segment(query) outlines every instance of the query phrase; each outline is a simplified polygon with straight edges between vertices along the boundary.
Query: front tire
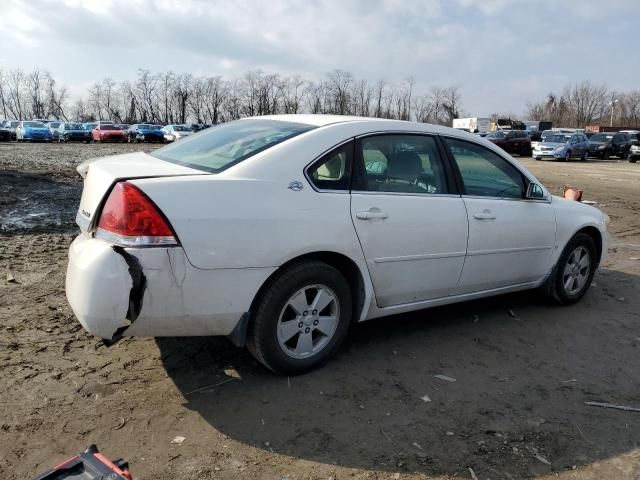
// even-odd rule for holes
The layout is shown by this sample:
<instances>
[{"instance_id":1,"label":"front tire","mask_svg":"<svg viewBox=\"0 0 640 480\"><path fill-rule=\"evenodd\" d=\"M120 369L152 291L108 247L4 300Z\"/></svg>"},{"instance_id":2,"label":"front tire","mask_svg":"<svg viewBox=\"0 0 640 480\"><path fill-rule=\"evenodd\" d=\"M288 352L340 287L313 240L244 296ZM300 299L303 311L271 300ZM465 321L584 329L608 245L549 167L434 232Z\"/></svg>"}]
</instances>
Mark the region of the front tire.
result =
<instances>
[{"instance_id":1,"label":"front tire","mask_svg":"<svg viewBox=\"0 0 640 480\"><path fill-rule=\"evenodd\" d=\"M597 266L597 250L593 238L585 233L577 233L566 245L554 269L545 283L544 288L545 293L556 302L562 305L574 304L582 298L590 286Z\"/></svg>"},{"instance_id":2,"label":"front tire","mask_svg":"<svg viewBox=\"0 0 640 480\"><path fill-rule=\"evenodd\" d=\"M563 159L567 162L569 162L571 159L571 151L567 151L565 154L565 159Z\"/></svg>"},{"instance_id":3,"label":"front tire","mask_svg":"<svg viewBox=\"0 0 640 480\"><path fill-rule=\"evenodd\" d=\"M247 341L248 349L257 360L274 372L285 375L297 375L313 370L328 361L337 351L347 335L351 323L352 311L352 300L350 287L342 274L332 266L318 261L310 261L292 265L277 276L264 291L258 301L249 326Z\"/></svg>"},{"instance_id":4,"label":"front tire","mask_svg":"<svg viewBox=\"0 0 640 480\"><path fill-rule=\"evenodd\" d=\"M582 157L582 161L588 161L589 154L588 151L585 151Z\"/></svg>"}]
</instances>

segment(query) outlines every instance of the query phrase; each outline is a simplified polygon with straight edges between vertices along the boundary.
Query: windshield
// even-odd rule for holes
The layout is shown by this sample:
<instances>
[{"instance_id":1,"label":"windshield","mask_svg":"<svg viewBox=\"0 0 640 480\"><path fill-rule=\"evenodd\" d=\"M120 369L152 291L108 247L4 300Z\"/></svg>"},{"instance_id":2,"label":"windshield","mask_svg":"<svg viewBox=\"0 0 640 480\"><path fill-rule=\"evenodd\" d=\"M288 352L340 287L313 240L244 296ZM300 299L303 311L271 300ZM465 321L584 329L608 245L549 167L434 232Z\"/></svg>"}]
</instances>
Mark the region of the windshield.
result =
<instances>
[{"instance_id":1,"label":"windshield","mask_svg":"<svg viewBox=\"0 0 640 480\"><path fill-rule=\"evenodd\" d=\"M119 130L121 129L116 126L111 124L108 124L104 125L100 125L100 130Z\"/></svg>"},{"instance_id":2,"label":"windshield","mask_svg":"<svg viewBox=\"0 0 640 480\"><path fill-rule=\"evenodd\" d=\"M182 125L175 125L174 127L173 125L173 130L181 132L189 132L192 130Z\"/></svg>"},{"instance_id":3,"label":"windshield","mask_svg":"<svg viewBox=\"0 0 640 480\"><path fill-rule=\"evenodd\" d=\"M68 130L78 130L82 129L82 125L81 124L73 123L68 123L70 124L65 124L64 128Z\"/></svg>"},{"instance_id":4,"label":"windshield","mask_svg":"<svg viewBox=\"0 0 640 480\"><path fill-rule=\"evenodd\" d=\"M500 131L493 131L495 132L490 132L485 136L488 138L504 138L505 136L504 132Z\"/></svg>"},{"instance_id":5,"label":"windshield","mask_svg":"<svg viewBox=\"0 0 640 480\"><path fill-rule=\"evenodd\" d=\"M551 134L553 135L548 135L545 140L545 142L552 143L565 143L569 141L571 137L571 135L556 134Z\"/></svg>"},{"instance_id":6,"label":"windshield","mask_svg":"<svg viewBox=\"0 0 640 480\"><path fill-rule=\"evenodd\" d=\"M88 130L92 130L98 125L95 123L89 123L84 125L84 128Z\"/></svg>"},{"instance_id":7,"label":"windshield","mask_svg":"<svg viewBox=\"0 0 640 480\"><path fill-rule=\"evenodd\" d=\"M59 127L61 124L61 122L51 122L48 124L49 128L53 128L54 129L59 128Z\"/></svg>"},{"instance_id":8,"label":"windshield","mask_svg":"<svg viewBox=\"0 0 640 480\"><path fill-rule=\"evenodd\" d=\"M597 133L599 134L594 134L590 139L591 141L598 142L606 142L610 141L613 137L613 134L609 134Z\"/></svg>"},{"instance_id":9,"label":"windshield","mask_svg":"<svg viewBox=\"0 0 640 480\"><path fill-rule=\"evenodd\" d=\"M241 120L223 124L209 129L204 133L186 138L181 141L155 151L151 155L163 160L215 173L219 172L256 154L289 139L316 128L312 125L263 119L252 119L250 120Z\"/></svg>"},{"instance_id":10,"label":"windshield","mask_svg":"<svg viewBox=\"0 0 640 480\"><path fill-rule=\"evenodd\" d=\"M42 122L38 122L31 121L27 122L24 122L23 125L26 128L46 128L44 124Z\"/></svg>"}]
</instances>

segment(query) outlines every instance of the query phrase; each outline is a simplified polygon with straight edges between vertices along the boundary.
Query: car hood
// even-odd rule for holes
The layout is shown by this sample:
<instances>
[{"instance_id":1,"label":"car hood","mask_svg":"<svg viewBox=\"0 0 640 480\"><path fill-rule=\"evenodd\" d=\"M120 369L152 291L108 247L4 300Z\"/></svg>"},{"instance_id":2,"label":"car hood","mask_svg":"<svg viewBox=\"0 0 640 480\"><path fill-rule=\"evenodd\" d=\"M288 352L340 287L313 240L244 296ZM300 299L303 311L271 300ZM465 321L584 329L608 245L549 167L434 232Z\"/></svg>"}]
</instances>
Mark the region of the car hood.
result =
<instances>
[{"instance_id":1,"label":"car hood","mask_svg":"<svg viewBox=\"0 0 640 480\"><path fill-rule=\"evenodd\" d=\"M592 145L608 145L612 142L608 141L605 142L601 141L589 141L589 144Z\"/></svg>"},{"instance_id":2,"label":"car hood","mask_svg":"<svg viewBox=\"0 0 640 480\"><path fill-rule=\"evenodd\" d=\"M144 135L150 134L155 135L164 135L164 131L163 131L159 129L156 129L152 130L141 130L137 133Z\"/></svg>"},{"instance_id":3,"label":"car hood","mask_svg":"<svg viewBox=\"0 0 640 480\"><path fill-rule=\"evenodd\" d=\"M50 130L48 128L44 127L25 127L25 131L34 132L50 132Z\"/></svg>"},{"instance_id":4,"label":"car hood","mask_svg":"<svg viewBox=\"0 0 640 480\"><path fill-rule=\"evenodd\" d=\"M568 143L550 142L542 142L538 143L538 146L542 146L556 148L565 146Z\"/></svg>"}]
</instances>

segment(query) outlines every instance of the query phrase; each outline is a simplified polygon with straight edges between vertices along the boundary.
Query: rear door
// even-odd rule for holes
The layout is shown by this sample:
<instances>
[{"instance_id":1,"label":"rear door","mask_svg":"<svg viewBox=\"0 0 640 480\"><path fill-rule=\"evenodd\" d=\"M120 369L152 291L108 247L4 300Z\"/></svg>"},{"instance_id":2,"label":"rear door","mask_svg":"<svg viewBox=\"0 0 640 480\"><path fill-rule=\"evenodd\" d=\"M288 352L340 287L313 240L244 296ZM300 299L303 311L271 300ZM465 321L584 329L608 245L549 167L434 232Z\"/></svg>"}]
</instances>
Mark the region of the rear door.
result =
<instances>
[{"instance_id":1,"label":"rear door","mask_svg":"<svg viewBox=\"0 0 640 480\"><path fill-rule=\"evenodd\" d=\"M449 295L456 287L462 270L467 243L468 223L464 202L455 189L449 165L443 163L443 150L434 136L410 134L369 135L356 141L354 172L351 197L351 216L362 247L373 284L377 303L381 307L410 303Z\"/></svg>"},{"instance_id":2,"label":"rear door","mask_svg":"<svg viewBox=\"0 0 640 480\"><path fill-rule=\"evenodd\" d=\"M461 278L456 293L460 294L511 286L541 279L549 271L552 250L555 242L555 213L549 201L525 199L527 181L523 174L506 160L491 150L475 143L453 138L444 138L444 143L448 146L463 185L463 198L468 215L469 231L467 253Z\"/></svg>"}]
</instances>

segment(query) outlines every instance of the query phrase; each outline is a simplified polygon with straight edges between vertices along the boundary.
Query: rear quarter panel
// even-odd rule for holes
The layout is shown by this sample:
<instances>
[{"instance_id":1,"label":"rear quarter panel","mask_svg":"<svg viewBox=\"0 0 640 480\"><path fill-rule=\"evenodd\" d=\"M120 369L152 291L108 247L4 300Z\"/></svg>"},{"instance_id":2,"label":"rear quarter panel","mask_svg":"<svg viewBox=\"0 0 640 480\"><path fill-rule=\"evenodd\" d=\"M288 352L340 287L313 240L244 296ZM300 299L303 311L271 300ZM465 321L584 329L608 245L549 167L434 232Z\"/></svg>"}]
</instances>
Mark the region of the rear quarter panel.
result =
<instances>
[{"instance_id":1,"label":"rear quarter panel","mask_svg":"<svg viewBox=\"0 0 640 480\"><path fill-rule=\"evenodd\" d=\"M330 251L340 253L354 259L363 257L349 214L350 195L338 193L318 193L307 186L298 192L288 189L290 181L303 181L302 175L277 181L251 179L223 178L212 175L201 177L182 177L133 180L155 202L173 226L191 264L201 269L242 268L256 268L278 266L300 255L316 251Z\"/></svg>"}]
</instances>

